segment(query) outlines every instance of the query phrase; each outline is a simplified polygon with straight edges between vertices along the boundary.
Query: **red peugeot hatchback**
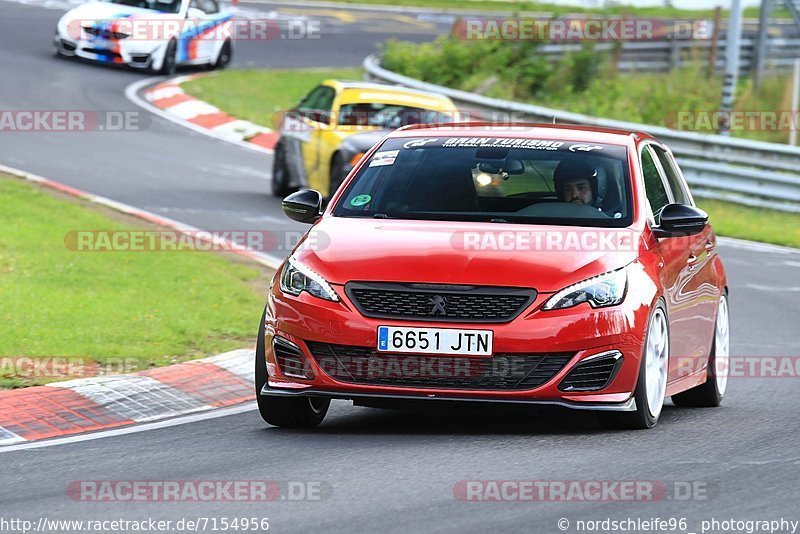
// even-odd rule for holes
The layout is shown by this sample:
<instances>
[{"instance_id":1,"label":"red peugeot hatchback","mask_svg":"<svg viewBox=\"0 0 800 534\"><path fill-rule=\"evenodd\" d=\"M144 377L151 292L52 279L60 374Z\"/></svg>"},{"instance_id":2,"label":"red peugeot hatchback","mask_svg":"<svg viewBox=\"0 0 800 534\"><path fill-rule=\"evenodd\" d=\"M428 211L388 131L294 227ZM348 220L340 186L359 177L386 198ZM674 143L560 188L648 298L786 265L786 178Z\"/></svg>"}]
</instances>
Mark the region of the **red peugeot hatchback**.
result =
<instances>
[{"instance_id":1,"label":"red peugeot hatchback","mask_svg":"<svg viewBox=\"0 0 800 534\"><path fill-rule=\"evenodd\" d=\"M386 136L356 166L323 211L321 194L307 189L286 197L282 207L290 218L314 225L274 276L259 333L255 363L257 400L263 419L276 426L309 427L321 423L332 399L349 399L358 405L377 407L418 400L543 404L598 411L604 421L630 428L651 428L657 423L667 395L679 406L718 406L726 390L729 335L727 280L707 214L697 208L670 149L645 133L555 125L500 126L468 123L403 128Z\"/></svg>"}]
</instances>

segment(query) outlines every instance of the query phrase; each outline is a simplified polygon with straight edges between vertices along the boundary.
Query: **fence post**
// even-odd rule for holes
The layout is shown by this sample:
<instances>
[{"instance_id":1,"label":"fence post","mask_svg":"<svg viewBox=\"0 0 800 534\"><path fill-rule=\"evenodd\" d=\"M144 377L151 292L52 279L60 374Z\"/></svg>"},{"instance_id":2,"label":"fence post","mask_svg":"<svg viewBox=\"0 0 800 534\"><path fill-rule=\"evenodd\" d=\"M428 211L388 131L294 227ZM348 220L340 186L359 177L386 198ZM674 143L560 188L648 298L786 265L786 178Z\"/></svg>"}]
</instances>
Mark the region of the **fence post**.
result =
<instances>
[{"instance_id":1,"label":"fence post","mask_svg":"<svg viewBox=\"0 0 800 534\"><path fill-rule=\"evenodd\" d=\"M760 11L756 50L755 51L754 82L754 88L759 88L763 78L765 66L767 58L767 40L769 25L769 19L772 7L772 0L762 0Z\"/></svg>"},{"instance_id":2,"label":"fence post","mask_svg":"<svg viewBox=\"0 0 800 534\"><path fill-rule=\"evenodd\" d=\"M791 112L793 119L790 134L789 144L793 146L797 146L797 123L798 107L800 107L800 58L796 58L794 65L794 68L792 94L792 101Z\"/></svg>"},{"instance_id":3,"label":"fence post","mask_svg":"<svg viewBox=\"0 0 800 534\"><path fill-rule=\"evenodd\" d=\"M669 70L671 71L679 66L680 62L680 43L678 39L673 35L669 41Z\"/></svg>"},{"instance_id":4,"label":"fence post","mask_svg":"<svg viewBox=\"0 0 800 534\"><path fill-rule=\"evenodd\" d=\"M742 11L741 0L732 0L728 26L726 34L726 66L721 107L722 117L722 122L719 127L719 133L726 136L730 136L730 120L727 115L732 111L736 95L736 88L739 74L742 20Z\"/></svg>"},{"instance_id":5,"label":"fence post","mask_svg":"<svg viewBox=\"0 0 800 534\"><path fill-rule=\"evenodd\" d=\"M707 74L708 79L716 73L716 64L718 57L721 20L721 7L717 6L715 10L714 22L711 46L709 54L709 58Z\"/></svg>"}]
</instances>

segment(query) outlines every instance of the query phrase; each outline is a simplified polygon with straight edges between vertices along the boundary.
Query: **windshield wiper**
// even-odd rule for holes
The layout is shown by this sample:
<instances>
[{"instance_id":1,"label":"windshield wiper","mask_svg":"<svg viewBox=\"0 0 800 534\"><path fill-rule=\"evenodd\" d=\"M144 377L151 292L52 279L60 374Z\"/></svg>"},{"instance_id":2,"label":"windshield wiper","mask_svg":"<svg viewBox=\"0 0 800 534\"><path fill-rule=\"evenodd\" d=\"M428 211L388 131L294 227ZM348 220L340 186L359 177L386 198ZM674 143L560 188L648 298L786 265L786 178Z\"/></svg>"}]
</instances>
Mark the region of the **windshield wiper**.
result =
<instances>
[{"instance_id":1,"label":"windshield wiper","mask_svg":"<svg viewBox=\"0 0 800 534\"><path fill-rule=\"evenodd\" d=\"M386 214L382 213L377 213L373 215L373 218L378 219L387 219L391 218Z\"/></svg>"}]
</instances>

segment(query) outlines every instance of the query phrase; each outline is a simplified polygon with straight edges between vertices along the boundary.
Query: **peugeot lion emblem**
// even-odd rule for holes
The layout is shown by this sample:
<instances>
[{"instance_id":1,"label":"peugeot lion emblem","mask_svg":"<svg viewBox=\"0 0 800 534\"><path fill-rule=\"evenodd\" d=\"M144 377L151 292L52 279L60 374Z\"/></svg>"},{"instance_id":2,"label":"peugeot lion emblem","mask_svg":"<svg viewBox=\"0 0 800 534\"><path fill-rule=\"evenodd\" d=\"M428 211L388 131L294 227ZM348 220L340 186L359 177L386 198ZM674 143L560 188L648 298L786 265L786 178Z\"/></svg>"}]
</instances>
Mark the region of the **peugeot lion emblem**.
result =
<instances>
[{"instance_id":1,"label":"peugeot lion emblem","mask_svg":"<svg viewBox=\"0 0 800 534\"><path fill-rule=\"evenodd\" d=\"M446 315L446 305L447 303L445 297L440 295L436 295L432 297L431 296L430 301L433 306L432 313L434 315Z\"/></svg>"}]
</instances>

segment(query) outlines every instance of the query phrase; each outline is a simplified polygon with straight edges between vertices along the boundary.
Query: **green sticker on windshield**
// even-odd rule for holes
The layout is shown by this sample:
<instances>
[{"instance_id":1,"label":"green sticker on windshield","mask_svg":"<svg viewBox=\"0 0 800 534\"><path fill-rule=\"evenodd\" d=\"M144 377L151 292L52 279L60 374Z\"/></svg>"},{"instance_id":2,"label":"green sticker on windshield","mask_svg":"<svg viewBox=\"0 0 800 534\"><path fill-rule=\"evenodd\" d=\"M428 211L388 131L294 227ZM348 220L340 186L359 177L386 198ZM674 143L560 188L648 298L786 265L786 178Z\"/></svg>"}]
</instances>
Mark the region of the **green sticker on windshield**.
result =
<instances>
[{"instance_id":1,"label":"green sticker on windshield","mask_svg":"<svg viewBox=\"0 0 800 534\"><path fill-rule=\"evenodd\" d=\"M367 194L363 194L355 197L349 202L353 206L362 206L368 204L371 200L371 196Z\"/></svg>"}]
</instances>

